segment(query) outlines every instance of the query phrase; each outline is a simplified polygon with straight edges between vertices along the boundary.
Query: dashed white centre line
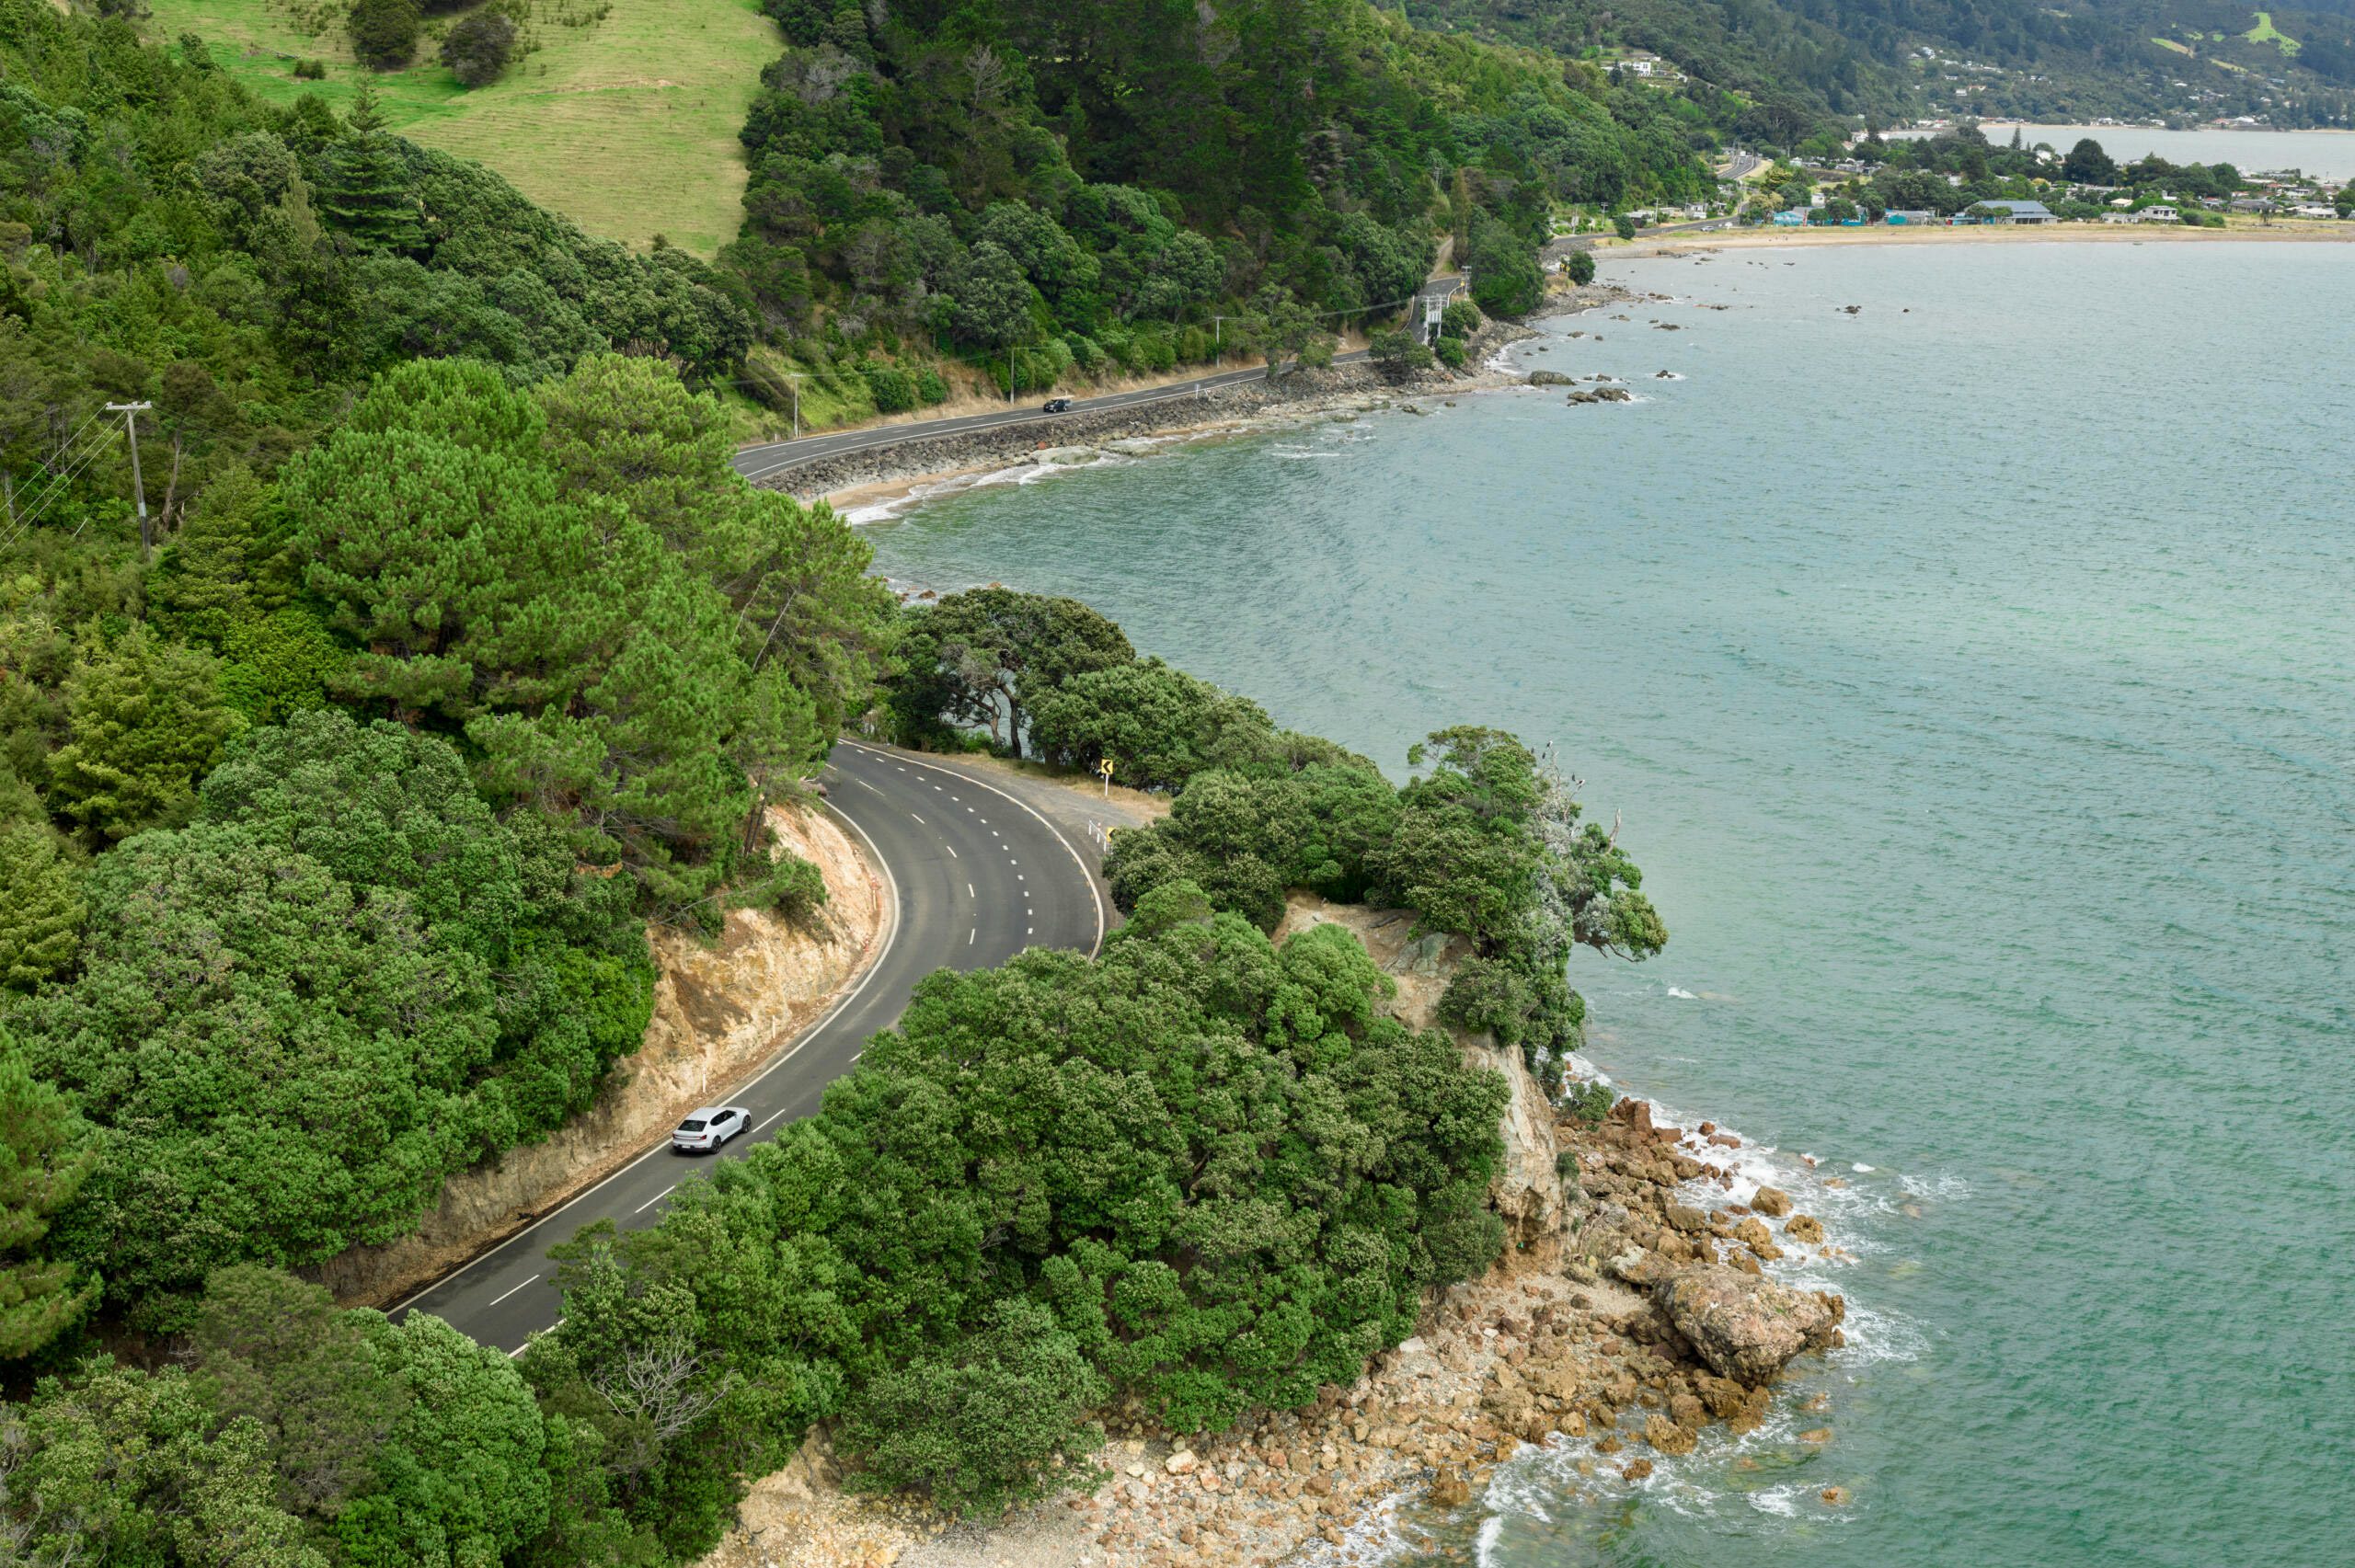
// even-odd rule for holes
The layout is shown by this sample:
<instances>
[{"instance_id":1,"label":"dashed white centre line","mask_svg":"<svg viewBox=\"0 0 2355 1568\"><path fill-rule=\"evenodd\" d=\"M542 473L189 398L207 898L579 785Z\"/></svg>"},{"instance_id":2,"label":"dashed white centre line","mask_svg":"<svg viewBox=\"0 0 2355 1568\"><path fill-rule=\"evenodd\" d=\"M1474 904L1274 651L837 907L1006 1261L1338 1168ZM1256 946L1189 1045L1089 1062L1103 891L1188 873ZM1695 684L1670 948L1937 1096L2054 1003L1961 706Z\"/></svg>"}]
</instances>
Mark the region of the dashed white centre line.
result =
<instances>
[{"instance_id":1,"label":"dashed white centre line","mask_svg":"<svg viewBox=\"0 0 2355 1568\"><path fill-rule=\"evenodd\" d=\"M488 1305L495 1306L538 1280L542 1276L535 1274L493 1299Z\"/></svg>"},{"instance_id":2,"label":"dashed white centre line","mask_svg":"<svg viewBox=\"0 0 2355 1568\"><path fill-rule=\"evenodd\" d=\"M969 931L969 946L973 945L977 932L977 928L972 931Z\"/></svg>"},{"instance_id":3,"label":"dashed white centre line","mask_svg":"<svg viewBox=\"0 0 2355 1568\"><path fill-rule=\"evenodd\" d=\"M924 823L925 819L920 815L911 812L910 814L913 818L920 823Z\"/></svg>"},{"instance_id":4,"label":"dashed white centre line","mask_svg":"<svg viewBox=\"0 0 2355 1568\"><path fill-rule=\"evenodd\" d=\"M952 858L958 858L956 851L953 846L943 845Z\"/></svg>"},{"instance_id":5,"label":"dashed white centre line","mask_svg":"<svg viewBox=\"0 0 2355 1568\"><path fill-rule=\"evenodd\" d=\"M647 1208L661 1201L675 1190L676 1183L637 1207L633 1212L641 1213Z\"/></svg>"},{"instance_id":6,"label":"dashed white centre line","mask_svg":"<svg viewBox=\"0 0 2355 1568\"><path fill-rule=\"evenodd\" d=\"M970 881L967 886L969 898L977 898L973 885Z\"/></svg>"}]
</instances>

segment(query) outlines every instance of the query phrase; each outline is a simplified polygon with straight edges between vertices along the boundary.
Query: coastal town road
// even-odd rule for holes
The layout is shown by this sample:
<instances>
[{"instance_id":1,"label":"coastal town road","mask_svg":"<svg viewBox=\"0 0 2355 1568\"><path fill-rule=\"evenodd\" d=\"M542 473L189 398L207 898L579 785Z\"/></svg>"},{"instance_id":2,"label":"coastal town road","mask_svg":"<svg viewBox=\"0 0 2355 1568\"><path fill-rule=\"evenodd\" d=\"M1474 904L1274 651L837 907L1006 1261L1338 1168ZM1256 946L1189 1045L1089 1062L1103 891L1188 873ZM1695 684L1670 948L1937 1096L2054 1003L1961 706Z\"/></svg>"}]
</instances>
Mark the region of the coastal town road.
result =
<instances>
[{"instance_id":1,"label":"coastal town road","mask_svg":"<svg viewBox=\"0 0 2355 1568\"><path fill-rule=\"evenodd\" d=\"M626 1230L658 1222L673 1188L817 1110L825 1085L851 1070L869 1036L897 1023L917 979L942 967L967 970L1001 964L1030 945L1054 946L1094 953L1104 937L1107 909L1083 850L1015 795L913 754L844 740L833 754L826 776L831 801L859 833L883 876L895 913L881 954L833 1008L746 1083L712 1089L709 1103L747 1106L754 1128L717 1156L680 1157L665 1142L396 1307L440 1316L478 1341L514 1353L558 1318L560 1299L548 1250L592 1221L608 1219Z\"/></svg>"},{"instance_id":2,"label":"coastal town road","mask_svg":"<svg viewBox=\"0 0 2355 1568\"><path fill-rule=\"evenodd\" d=\"M1185 398L1205 397L1217 390L1264 379L1265 369L1258 367L1190 379L1183 383L1073 400L1065 415L1046 415L1042 400L997 412L867 427L744 448L734 456L734 466L747 480L756 482L818 459L890 447L925 440L1051 421L1073 415L1126 408ZM1443 302L1465 285L1460 275L1431 279L1421 292ZM1335 363L1357 363L1369 358L1363 349L1336 356Z\"/></svg>"}]
</instances>

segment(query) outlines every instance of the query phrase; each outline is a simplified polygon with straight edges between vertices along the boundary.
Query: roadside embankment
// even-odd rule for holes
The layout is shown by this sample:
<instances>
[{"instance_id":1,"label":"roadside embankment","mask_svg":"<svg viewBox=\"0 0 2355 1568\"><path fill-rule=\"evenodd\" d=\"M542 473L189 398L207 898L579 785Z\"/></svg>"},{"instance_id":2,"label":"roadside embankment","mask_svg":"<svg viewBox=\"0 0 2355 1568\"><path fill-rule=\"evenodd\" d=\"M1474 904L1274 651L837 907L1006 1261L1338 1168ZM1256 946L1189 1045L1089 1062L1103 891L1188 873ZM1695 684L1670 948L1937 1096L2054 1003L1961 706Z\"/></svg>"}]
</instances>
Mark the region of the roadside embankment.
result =
<instances>
[{"instance_id":1,"label":"roadside embankment","mask_svg":"<svg viewBox=\"0 0 2355 1568\"><path fill-rule=\"evenodd\" d=\"M1215 1436L1167 1433L1130 1405L1098 1413L1107 1436L1097 1485L991 1521L945 1521L905 1501L849 1495L822 1432L785 1470L756 1483L740 1509L740 1524L704 1568L1257 1568L1307 1560L1368 1562L1429 1544L1471 1505L1495 1468L1532 1444L1555 1448L1596 1492L1642 1480L1660 1461L1691 1452L1706 1425L1752 1430L1770 1408L1773 1379L1793 1357L1841 1344L1842 1299L1775 1284L1764 1265L1801 1251L1832 1253L1820 1223L1771 1187L1741 1188L1725 1156L1740 1140L1706 1124L1690 1130L1655 1126L1647 1104L1625 1100L1597 1125L1556 1111L1512 1052L1482 1036L1456 1036L1466 1058L1505 1074L1513 1091L1501 1127L1507 1152L1488 1197L1508 1229L1505 1254L1488 1275L1432 1300L1415 1336L1378 1356L1351 1388L1327 1388L1302 1409L1265 1412ZM1427 1026L1465 949L1460 938L1415 935L1413 915L1294 897L1279 939L1328 921L1348 925L1398 986L1389 1009L1405 1023Z\"/></svg>"},{"instance_id":2,"label":"roadside embankment","mask_svg":"<svg viewBox=\"0 0 2355 1568\"><path fill-rule=\"evenodd\" d=\"M763 910L730 910L718 937L708 941L669 929L651 934L658 976L652 1016L638 1051L619 1061L593 1105L539 1143L520 1146L448 1180L439 1204L412 1234L392 1243L354 1248L326 1263L319 1277L345 1305L383 1305L398 1299L623 1165L667 1131L681 1115L750 1074L826 1009L879 953L892 913L879 876L849 830L826 810L779 807L770 814L780 847L819 866L830 895L821 921L801 926Z\"/></svg>"}]
</instances>

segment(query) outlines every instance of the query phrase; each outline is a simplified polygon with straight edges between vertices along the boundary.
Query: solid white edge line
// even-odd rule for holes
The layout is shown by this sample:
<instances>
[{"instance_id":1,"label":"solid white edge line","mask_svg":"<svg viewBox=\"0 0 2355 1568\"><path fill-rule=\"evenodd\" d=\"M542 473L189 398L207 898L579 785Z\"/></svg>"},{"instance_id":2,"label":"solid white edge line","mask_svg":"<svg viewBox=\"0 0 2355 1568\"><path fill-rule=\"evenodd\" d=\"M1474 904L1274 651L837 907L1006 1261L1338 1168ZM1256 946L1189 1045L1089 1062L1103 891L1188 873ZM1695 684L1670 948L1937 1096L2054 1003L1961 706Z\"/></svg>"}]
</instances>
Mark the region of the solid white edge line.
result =
<instances>
[{"instance_id":1,"label":"solid white edge line","mask_svg":"<svg viewBox=\"0 0 2355 1568\"><path fill-rule=\"evenodd\" d=\"M493 1299L487 1305L494 1307L541 1278L541 1274L535 1274Z\"/></svg>"},{"instance_id":2,"label":"solid white edge line","mask_svg":"<svg viewBox=\"0 0 2355 1568\"><path fill-rule=\"evenodd\" d=\"M727 1096L749 1093L787 1064L867 989L895 945L905 924L895 876L869 834L846 814L835 808L833 815L852 829L866 844L877 869L882 876L892 917L890 933L858 983L809 1026L782 1055ZM569 1211L602 1189L668 1149L668 1133L661 1142L523 1229L442 1276L425 1285L385 1310L388 1314L400 1311L428 1293L460 1277Z\"/></svg>"},{"instance_id":3,"label":"solid white edge line","mask_svg":"<svg viewBox=\"0 0 2355 1568\"><path fill-rule=\"evenodd\" d=\"M1090 893L1097 918L1097 933L1088 954L1092 957L1098 956L1107 932L1107 918L1102 897L1095 876L1077 850L1059 829L1036 809L1021 799L994 785L959 772L924 761L912 756L907 760L914 765L959 778L1005 798L1032 817L1065 849L1080 870ZM845 738L842 743L860 750L879 753L880 749Z\"/></svg>"}]
</instances>

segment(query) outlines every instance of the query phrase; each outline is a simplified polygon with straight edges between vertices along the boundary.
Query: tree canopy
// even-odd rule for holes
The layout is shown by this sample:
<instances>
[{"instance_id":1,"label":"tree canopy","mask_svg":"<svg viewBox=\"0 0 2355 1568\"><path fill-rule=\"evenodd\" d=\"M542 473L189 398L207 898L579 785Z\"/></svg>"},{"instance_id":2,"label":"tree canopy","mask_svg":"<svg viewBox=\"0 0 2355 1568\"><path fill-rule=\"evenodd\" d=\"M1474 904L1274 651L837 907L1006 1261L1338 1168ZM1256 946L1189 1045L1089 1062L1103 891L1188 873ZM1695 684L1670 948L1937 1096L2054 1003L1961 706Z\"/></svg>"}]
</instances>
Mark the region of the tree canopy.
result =
<instances>
[{"instance_id":1,"label":"tree canopy","mask_svg":"<svg viewBox=\"0 0 2355 1568\"><path fill-rule=\"evenodd\" d=\"M1484 1206L1506 1090L1498 1075L1467 1068L1442 1035L1411 1032L1378 1010L1392 988L1350 933L1328 926L1277 946L1181 883L1155 891L1097 960L1036 949L994 970L927 979L898 1029L877 1036L816 1116L686 1189L654 1230L586 1234L566 1261L564 1322L524 1359L545 1395L646 1382L649 1365L683 1368L661 1408L699 1413L658 1444L650 1409L631 1418L663 1466L716 1464L761 1434L782 1454L810 1419L841 1413L848 1445L879 1482L927 1486L943 1504L992 1505L1031 1493L1052 1458L1082 1459L1090 1441L1076 1418L1105 1387L1134 1392L1177 1431L1225 1427L1251 1406L1299 1404L1411 1332L1426 1289L1479 1273L1501 1246L1500 1222Z\"/></svg>"}]
</instances>

